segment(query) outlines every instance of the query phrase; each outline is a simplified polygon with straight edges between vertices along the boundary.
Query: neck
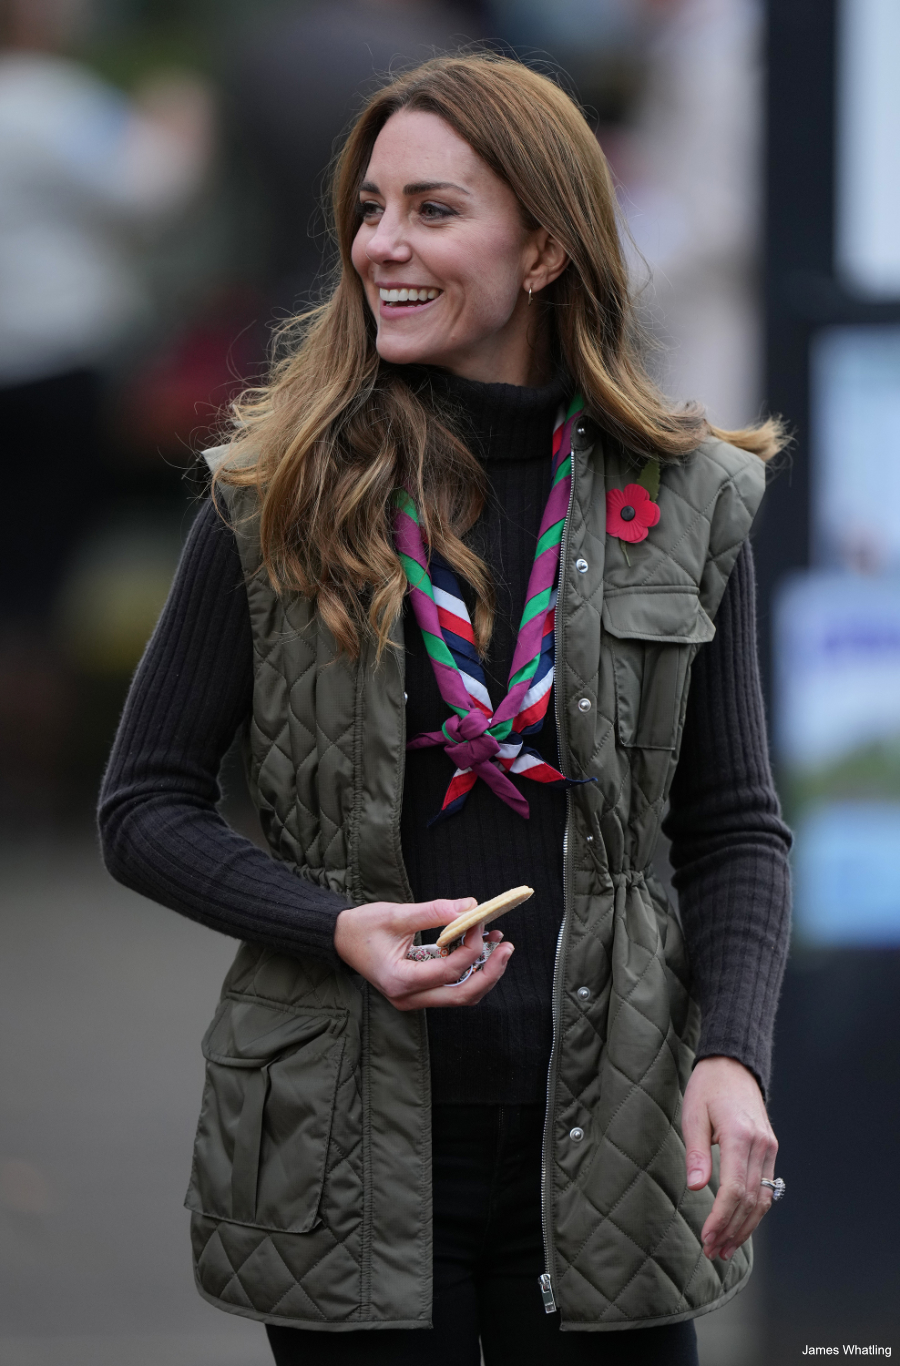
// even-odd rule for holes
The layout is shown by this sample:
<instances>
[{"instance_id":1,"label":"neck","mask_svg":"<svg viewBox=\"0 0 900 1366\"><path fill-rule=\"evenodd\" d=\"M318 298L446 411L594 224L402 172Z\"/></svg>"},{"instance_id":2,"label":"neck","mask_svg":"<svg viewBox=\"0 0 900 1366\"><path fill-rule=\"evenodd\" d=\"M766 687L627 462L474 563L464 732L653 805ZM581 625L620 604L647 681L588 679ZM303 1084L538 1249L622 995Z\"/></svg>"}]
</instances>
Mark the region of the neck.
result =
<instances>
[{"instance_id":1,"label":"neck","mask_svg":"<svg viewBox=\"0 0 900 1366\"><path fill-rule=\"evenodd\" d=\"M549 457L555 417L567 394L568 384L563 376L555 375L544 386L528 386L505 383L483 383L430 367L411 368L407 379L416 386L425 379L461 422L466 444L483 461L532 460L546 461Z\"/></svg>"}]
</instances>

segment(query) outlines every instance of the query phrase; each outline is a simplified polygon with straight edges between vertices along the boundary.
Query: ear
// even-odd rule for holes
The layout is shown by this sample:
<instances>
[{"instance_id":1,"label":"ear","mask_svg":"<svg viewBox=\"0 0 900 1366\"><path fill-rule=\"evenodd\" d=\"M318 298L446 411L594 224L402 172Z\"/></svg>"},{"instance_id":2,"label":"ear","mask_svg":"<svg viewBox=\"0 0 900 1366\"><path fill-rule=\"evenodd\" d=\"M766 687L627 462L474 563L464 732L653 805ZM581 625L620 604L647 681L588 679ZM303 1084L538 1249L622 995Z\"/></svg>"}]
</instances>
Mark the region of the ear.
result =
<instances>
[{"instance_id":1,"label":"ear","mask_svg":"<svg viewBox=\"0 0 900 1366\"><path fill-rule=\"evenodd\" d=\"M526 263L527 267L523 287L527 292L530 288L534 293L538 293L559 277L568 264L569 257L559 242L545 228L539 228L534 235Z\"/></svg>"}]
</instances>

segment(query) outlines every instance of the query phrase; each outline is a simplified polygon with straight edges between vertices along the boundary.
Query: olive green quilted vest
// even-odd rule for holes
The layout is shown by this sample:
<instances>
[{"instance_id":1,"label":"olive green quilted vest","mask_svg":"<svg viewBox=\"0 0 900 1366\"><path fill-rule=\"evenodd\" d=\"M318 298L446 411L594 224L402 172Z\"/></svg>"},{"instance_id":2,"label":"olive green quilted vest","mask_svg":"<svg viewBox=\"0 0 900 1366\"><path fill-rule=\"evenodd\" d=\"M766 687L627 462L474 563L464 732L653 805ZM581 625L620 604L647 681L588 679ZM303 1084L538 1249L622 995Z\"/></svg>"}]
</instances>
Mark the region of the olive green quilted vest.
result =
<instances>
[{"instance_id":1,"label":"olive green quilted vest","mask_svg":"<svg viewBox=\"0 0 900 1366\"><path fill-rule=\"evenodd\" d=\"M604 447L590 421L576 431L572 507L563 544L557 635L557 700L562 764L568 775L598 780L570 790L565 857L565 911L554 981L555 1044L549 1071L543 1183L546 1253L545 1304L560 1311L563 1328L602 1331L678 1322L718 1306L741 1286L750 1269L749 1245L726 1264L704 1259L699 1236L714 1193L688 1191L679 1115L699 1026L679 924L650 868L678 755L692 659L714 632L713 617L762 495L765 471L757 458L714 439L662 473L659 524L625 557L620 541L606 535L605 489L625 486L635 472L622 453ZM207 1073L188 1195L197 1281L201 1294L227 1311L288 1326L333 1331L431 1325L431 1200L429 1064L424 1012L400 1013L353 971L244 944L239 950L203 1045ZM255 652L254 702L247 747L249 782L272 853L300 876L362 902L413 900L401 855L399 828L406 744L402 632L377 669L368 649L356 664L337 657L333 640L305 599L279 600L261 576L251 493L225 489L244 562Z\"/></svg>"}]
</instances>

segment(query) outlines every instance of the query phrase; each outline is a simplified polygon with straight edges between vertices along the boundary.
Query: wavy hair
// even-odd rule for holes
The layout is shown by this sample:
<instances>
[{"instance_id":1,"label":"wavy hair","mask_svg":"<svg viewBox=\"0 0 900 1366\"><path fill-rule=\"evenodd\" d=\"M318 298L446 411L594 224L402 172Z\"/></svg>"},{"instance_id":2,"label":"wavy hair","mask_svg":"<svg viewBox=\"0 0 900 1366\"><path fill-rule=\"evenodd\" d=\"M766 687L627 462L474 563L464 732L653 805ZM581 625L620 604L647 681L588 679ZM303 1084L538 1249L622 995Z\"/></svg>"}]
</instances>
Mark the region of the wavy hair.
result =
<instances>
[{"instance_id":1,"label":"wavy hair","mask_svg":"<svg viewBox=\"0 0 900 1366\"><path fill-rule=\"evenodd\" d=\"M617 202L608 164L581 110L554 81L514 60L487 52L438 57L398 77L372 95L352 127L335 164L332 186L333 231L341 257L328 300L291 321L281 332L284 355L265 386L247 391L233 407L232 455L219 470L216 481L258 489L262 562L276 591L309 596L342 650L355 657L364 638L374 639L380 656L402 607L406 581L390 534L393 490L407 485L417 500L426 539L474 588L476 599L474 626L480 649L490 640L494 592L485 566L463 539L485 505L485 476L452 418L421 373L381 361L375 347L375 325L350 254L358 223L358 195L376 138L389 117L401 110L425 111L440 116L516 194L527 225L544 227L568 253L568 266L544 292L555 355L601 428L638 458L683 459L710 433L769 459L785 442L777 419L734 432L712 428L697 404L675 410L646 372L619 233Z\"/></svg>"}]
</instances>

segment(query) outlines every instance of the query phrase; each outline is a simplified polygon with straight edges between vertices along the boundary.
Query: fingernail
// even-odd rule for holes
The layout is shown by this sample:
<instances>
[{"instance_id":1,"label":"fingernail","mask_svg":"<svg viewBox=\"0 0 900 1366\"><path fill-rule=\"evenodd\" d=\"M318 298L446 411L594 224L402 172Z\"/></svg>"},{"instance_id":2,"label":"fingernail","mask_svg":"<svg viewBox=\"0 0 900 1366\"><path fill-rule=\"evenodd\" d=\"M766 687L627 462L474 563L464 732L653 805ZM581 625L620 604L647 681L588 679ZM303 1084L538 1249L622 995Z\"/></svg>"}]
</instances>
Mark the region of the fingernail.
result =
<instances>
[{"instance_id":1,"label":"fingernail","mask_svg":"<svg viewBox=\"0 0 900 1366\"><path fill-rule=\"evenodd\" d=\"M694 1168L689 1172L689 1183L698 1182L702 1179L702 1169Z\"/></svg>"}]
</instances>

